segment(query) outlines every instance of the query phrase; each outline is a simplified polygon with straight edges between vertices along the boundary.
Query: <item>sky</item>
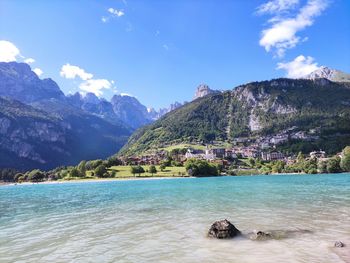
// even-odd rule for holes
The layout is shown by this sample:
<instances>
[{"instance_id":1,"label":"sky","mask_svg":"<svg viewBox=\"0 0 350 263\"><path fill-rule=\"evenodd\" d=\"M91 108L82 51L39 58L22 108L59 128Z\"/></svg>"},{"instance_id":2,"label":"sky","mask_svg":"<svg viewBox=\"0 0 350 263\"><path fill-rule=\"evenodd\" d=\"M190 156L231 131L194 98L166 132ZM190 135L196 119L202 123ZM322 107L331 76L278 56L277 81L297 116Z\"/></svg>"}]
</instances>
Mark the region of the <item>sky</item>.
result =
<instances>
[{"instance_id":1,"label":"sky","mask_svg":"<svg viewBox=\"0 0 350 263\"><path fill-rule=\"evenodd\" d=\"M137 97L145 106L157 108L165 107L176 101L190 101L197 86L205 82L211 89L227 90L244 83L281 77L299 78L323 65L350 73L350 1L346 0L181 0L174 1L150 0L71 1L65 0L0 0L0 61L15 61L28 63L40 78L51 78L57 82L65 94L80 92L93 92L100 97L109 99L115 94L127 94Z\"/></svg>"}]
</instances>

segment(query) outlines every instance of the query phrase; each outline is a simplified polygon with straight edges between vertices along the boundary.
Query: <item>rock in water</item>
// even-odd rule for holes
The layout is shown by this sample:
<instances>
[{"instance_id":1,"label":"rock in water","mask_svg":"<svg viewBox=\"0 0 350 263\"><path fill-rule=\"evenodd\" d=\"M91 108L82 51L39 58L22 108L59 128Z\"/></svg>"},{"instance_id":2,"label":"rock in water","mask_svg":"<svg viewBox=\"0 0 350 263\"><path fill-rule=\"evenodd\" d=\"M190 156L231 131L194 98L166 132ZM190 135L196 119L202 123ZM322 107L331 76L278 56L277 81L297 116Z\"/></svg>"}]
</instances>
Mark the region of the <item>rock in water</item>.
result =
<instances>
[{"instance_id":1,"label":"rock in water","mask_svg":"<svg viewBox=\"0 0 350 263\"><path fill-rule=\"evenodd\" d=\"M271 233L269 232L257 231L253 233L254 234L250 236L250 239L255 240L260 240L258 241L272 239L273 237Z\"/></svg>"},{"instance_id":2,"label":"rock in water","mask_svg":"<svg viewBox=\"0 0 350 263\"><path fill-rule=\"evenodd\" d=\"M340 247L338 248L345 247L345 244L344 243L340 241L336 241L334 245L334 247Z\"/></svg>"},{"instance_id":3,"label":"rock in water","mask_svg":"<svg viewBox=\"0 0 350 263\"><path fill-rule=\"evenodd\" d=\"M212 237L220 239L225 239L232 238L241 233L240 232L233 224L231 224L228 220L224 219L226 220L222 220L214 222L210 228L208 232L208 237Z\"/></svg>"}]
</instances>

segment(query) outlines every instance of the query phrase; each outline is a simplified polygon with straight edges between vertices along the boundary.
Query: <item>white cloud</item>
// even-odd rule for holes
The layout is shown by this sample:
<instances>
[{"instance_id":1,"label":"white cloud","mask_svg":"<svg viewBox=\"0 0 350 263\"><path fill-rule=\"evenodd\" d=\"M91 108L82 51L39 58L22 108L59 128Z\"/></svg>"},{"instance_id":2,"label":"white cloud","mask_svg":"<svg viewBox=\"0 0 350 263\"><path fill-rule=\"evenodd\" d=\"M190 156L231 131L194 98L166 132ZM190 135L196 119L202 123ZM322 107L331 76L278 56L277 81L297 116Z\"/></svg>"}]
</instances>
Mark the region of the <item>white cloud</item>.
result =
<instances>
[{"instance_id":1,"label":"white cloud","mask_svg":"<svg viewBox=\"0 0 350 263\"><path fill-rule=\"evenodd\" d=\"M39 68L34 68L32 71L36 73L36 75L40 77L43 73L43 71Z\"/></svg>"},{"instance_id":2,"label":"white cloud","mask_svg":"<svg viewBox=\"0 0 350 263\"><path fill-rule=\"evenodd\" d=\"M120 17L124 15L124 14L123 10L118 10L113 8L109 8L108 11L110 13L115 16Z\"/></svg>"},{"instance_id":3,"label":"white cloud","mask_svg":"<svg viewBox=\"0 0 350 263\"><path fill-rule=\"evenodd\" d=\"M0 40L0 62L7 62L16 61L18 56L20 55L20 52L18 48L12 43L8 41L2 40Z\"/></svg>"},{"instance_id":4,"label":"white cloud","mask_svg":"<svg viewBox=\"0 0 350 263\"><path fill-rule=\"evenodd\" d=\"M30 64L35 62L35 59L31 58L28 58L24 60L25 63Z\"/></svg>"},{"instance_id":5,"label":"white cloud","mask_svg":"<svg viewBox=\"0 0 350 263\"><path fill-rule=\"evenodd\" d=\"M283 12L293 8L297 6L299 4L299 0L271 0L261 5L257 8L257 12L258 14L271 13Z\"/></svg>"},{"instance_id":6,"label":"white cloud","mask_svg":"<svg viewBox=\"0 0 350 263\"><path fill-rule=\"evenodd\" d=\"M77 77L81 78L83 80L93 79L93 74L85 72L85 70L77 66L71 65L68 62L67 64L63 65L60 72L60 75L68 79L73 79Z\"/></svg>"},{"instance_id":7,"label":"white cloud","mask_svg":"<svg viewBox=\"0 0 350 263\"><path fill-rule=\"evenodd\" d=\"M102 22L105 23L107 22L109 18L108 17L104 17L104 15L101 19Z\"/></svg>"},{"instance_id":8,"label":"white cloud","mask_svg":"<svg viewBox=\"0 0 350 263\"><path fill-rule=\"evenodd\" d=\"M311 73L319 68L316 62L314 62L314 58L313 58L309 56L306 57L302 55L301 55L297 57L292 61L284 63L278 63L277 65L277 69L281 69L286 71L286 76L290 78L301 78Z\"/></svg>"},{"instance_id":9,"label":"white cloud","mask_svg":"<svg viewBox=\"0 0 350 263\"><path fill-rule=\"evenodd\" d=\"M90 92L95 94L95 95L99 97L103 94L103 90L112 88L112 83L109 81L105 79L89 79L80 84L79 87L82 91L86 92Z\"/></svg>"},{"instance_id":10,"label":"white cloud","mask_svg":"<svg viewBox=\"0 0 350 263\"><path fill-rule=\"evenodd\" d=\"M272 25L268 28L263 30L259 44L264 47L267 52L274 50L279 57L283 56L286 50L295 47L299 42L308 39L306 38L302 39L296 34L300 31L313 24L315 17L321 14L323 10L325 10L328 4L328 0L309 0L303 7L299 9L297 14L292 17L281 15L280 11L284 9L291 8L293 1L271 1L267 3L275 3L276 5L271 4L270 6L263 8L264 12L272 12L276 15L269 21ZM286 5L277 5L278 2L284 3Z\"/></svg>"}]
</instances>

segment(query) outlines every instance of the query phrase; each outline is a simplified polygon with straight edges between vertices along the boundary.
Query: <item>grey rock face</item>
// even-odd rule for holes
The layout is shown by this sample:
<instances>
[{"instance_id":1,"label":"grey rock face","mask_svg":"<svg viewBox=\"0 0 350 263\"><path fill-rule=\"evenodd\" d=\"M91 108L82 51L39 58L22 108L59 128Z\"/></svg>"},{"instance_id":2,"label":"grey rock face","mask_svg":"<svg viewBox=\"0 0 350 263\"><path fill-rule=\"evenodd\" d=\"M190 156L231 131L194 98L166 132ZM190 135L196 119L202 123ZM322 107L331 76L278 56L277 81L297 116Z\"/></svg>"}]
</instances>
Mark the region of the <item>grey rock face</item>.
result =
<instances>
[{"instance_id":1,"label":"grey rock face","mask_svg":"<svg viewBox=\"0 0 350 263\"><path fill-rule=\"evenodd\" d=\"M306 79L316 80L319 79L326 79L331 81L346 82L350 82L350 74L348 74L338 70L332 69L328 67L324 66L323 66L309 74L304 77Z\"/></svg>"},{"instance_id":2,"label":"grey rock face","mask_svg":"<svg viewBox=\"0 0 350 263\"><path fill-rule=\"evenodd\" d=\"M25 103L30 103L41 100L55 98L55 99L64 100L65 96L56 83L51 79L39 79L37 75L33 72L28 64L23 63L11 62L7 63L3 62L0 62L0 95L5 97L12 98Z\"/></svg>"},{"instance_id":3,"label":"grey rock face","mask_svg":"<svg viewBox=\"0 0 350 263\"><path fill-rule=\"evenodd\" d=\"M111 101L112 106L113 110L117 117L119 119L131 127L135 129L139 128L139 127L150 123L151 121L147 108L138 101L135 97L118 95L114 95Z\"/></svg>"},{"instance_id":4,"label":"grey rock face","mask_svg":"<svg viewBox=\"0 0 350 263\"><path fill-rule=\"evenodd\" d=\"M221 239L225 239L232 238L240 234L240 231L232 224L227 220L225 219L226 220L222 220L214 222L210 228L208 232L208 237L211 237Z\"/></svg>"},{"instance_id":5,"label":"grey rock face","mask_svg":"<svg viewBox=\"0 0 350 263\"><path fill-rule=\"evenodd\" d=\"M200 84L197 88L194 96L194 99L196 99L209 95L207 94L217 93L218 91L210 89L208 85L204 84Z\"/></svg>"}]
</instances>

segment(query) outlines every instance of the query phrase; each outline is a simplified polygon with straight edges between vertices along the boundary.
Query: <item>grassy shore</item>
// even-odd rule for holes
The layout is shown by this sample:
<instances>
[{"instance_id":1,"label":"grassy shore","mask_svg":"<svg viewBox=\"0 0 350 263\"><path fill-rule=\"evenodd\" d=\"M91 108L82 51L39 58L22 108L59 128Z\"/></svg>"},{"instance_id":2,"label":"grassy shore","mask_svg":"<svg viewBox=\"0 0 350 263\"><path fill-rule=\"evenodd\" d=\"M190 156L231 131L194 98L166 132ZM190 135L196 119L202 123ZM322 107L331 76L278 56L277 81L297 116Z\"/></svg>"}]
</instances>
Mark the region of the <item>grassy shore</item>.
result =
<instances>
[{"instance_id":1,"label":"grassy shore","mask_svg":"<svg viewBox=\"0 0 350 263\"><path fill-rule=\"evenodd\" d=\"M130 166L113 166L108 169L110 171L116 171L116 177L114 178L120 178L141 177L183 177L187 176L187 171L186 173L185 167L167 167L162 171L161 172L160 166L156 166L157 172L158 173L152 174L146 171L148 171L150 166L149 165L145 165L143 166L142 166L146 172L145 173L133 175L131 172L131 170Z\"/></svg>"}]
</instances>

